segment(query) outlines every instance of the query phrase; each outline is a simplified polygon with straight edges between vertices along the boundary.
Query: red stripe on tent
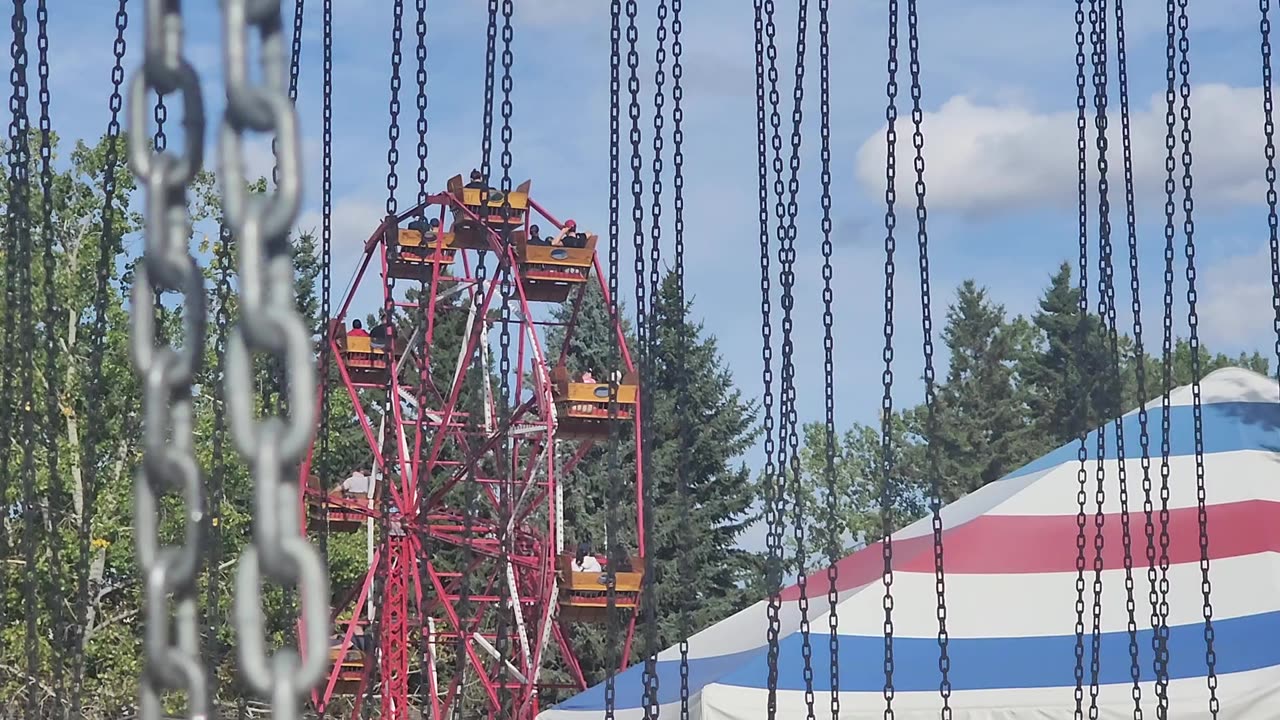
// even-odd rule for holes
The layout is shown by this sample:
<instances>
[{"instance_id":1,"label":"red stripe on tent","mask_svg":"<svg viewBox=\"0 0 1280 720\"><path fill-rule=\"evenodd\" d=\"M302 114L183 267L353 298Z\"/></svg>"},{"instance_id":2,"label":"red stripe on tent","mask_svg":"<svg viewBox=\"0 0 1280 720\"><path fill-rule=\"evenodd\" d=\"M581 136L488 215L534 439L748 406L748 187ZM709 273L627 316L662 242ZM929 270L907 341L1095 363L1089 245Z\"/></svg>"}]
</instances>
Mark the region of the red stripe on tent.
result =
<instances>
[{"instance_id":1,"label":"red stripe on tent","mask_svg":"<svg viewBox=\"0 0 1280 720\"><path fill-rule=\"evenodd\" d=\"M980 517L944 532L945 571L949 574L1012 574L1076 572L1078 529L1076 515L1048 516L1010 516L993 515ZM1260 499L1209 506L1207 522L1210 559L1220 559L1280 550L1280 503ZM1171 565L1200 562L1198 509L1193 507L1170 510L1168 555ZM880 580L884 567L882 545L877 542L837 562L838 590L847 590ZM895 570L930 574L934 571L933 537L929 534L894 542ZM1121 513L1104 515L1103 569L1124 568ZM1130 513L1133 567L1147 567L1144 513ZM1096 514L1086 514L1086 571L1093 571ZM826 592L829 586L824 569L810 574L809 597ZM795 600L800 596L797 585L783 589L783 600ZM1158 554L1161 523L1157 512L1154 520Z\"/></svg>"}]
</instances>

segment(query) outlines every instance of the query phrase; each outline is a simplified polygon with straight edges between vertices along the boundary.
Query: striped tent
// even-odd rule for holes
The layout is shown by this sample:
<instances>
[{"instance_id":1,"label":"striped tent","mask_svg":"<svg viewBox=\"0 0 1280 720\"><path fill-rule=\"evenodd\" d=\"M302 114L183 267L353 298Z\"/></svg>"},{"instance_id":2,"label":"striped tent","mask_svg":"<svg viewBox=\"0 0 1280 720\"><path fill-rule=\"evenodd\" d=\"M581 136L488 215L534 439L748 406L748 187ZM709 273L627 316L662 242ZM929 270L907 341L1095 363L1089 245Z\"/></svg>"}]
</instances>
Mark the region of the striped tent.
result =
<instances>
[{"instance_id":1,"label":"striped tent","mask_svg":"<svg viewBox=\"0 0 1280 720\"><path fill-rule=\"evenodd\" d=\"M1052 720L1072 718L1075 713L1079 463L1074 442L944 508L947 618L953 717L957 720ZM1280 392L1274 379L1233 367L1212 373L1202 381L1204 463L1218 718L1269 720L1280 716L1280 499ZM1172 392L1168 509L1168 719L1207 718L1209 705L1192 391L1188 386ZM1086 566L1083 699L1086 715L1095 702L1101 719L1134 717L1134 659L1129 627L1115 429L1107 427L1097 686L1092 688L1096 464L1096 435L1088 438ZM894 534L893 706L897 720L937 719L941 707L938 632L931 520L927 517ZM704 720L754 720L768 716L767 603L762 601L694 635L689 641L690 716ZM875 544L838 562L838 678L840 718L884 717L882 549ZM1142 709L1153 718L1157 699L1138 411L1123 418L1132 549L1137 667ZM804 639L799 627L798 587L783 591L776 702L779 718L805 718ZM826 575L818 572L809 582L814 712L817 718L831 717L832 679ZM673 647L658 655L658 697L663 717L679 717L680 651ZM602 684L542 713L544 720L599 718L605 705ZM1161 400L1148 404L1156 546L1159 555ZM618 719L642 717L642 666L616 677Z\"/></svg>"}]
</instances>

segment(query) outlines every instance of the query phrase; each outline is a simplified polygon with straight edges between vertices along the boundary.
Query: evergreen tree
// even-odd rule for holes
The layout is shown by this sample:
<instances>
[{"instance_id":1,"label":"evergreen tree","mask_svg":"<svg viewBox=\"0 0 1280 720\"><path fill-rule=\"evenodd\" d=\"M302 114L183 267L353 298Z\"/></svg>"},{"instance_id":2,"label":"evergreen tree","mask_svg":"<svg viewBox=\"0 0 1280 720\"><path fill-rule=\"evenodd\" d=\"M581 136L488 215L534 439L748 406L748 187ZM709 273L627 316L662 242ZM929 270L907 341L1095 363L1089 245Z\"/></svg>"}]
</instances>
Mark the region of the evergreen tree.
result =
<instances>
[{"instance_id":1,"label":"evergreen tree","mask_svg":"<svg viewBox=\"0 0 1280 720\"><path fill-rule=\"evenodd\" d=\"M1064 262L1053 276L1031 320L1039 336L1034 348L1021 359L1016 370L1026 392L1034 430L1033 457L1062 444L1120 412L1122 398L1114 394L1109 382L1112 366L1102 324L1094 314L1086 314L1082 321L1079 306L1080 290L1072 283L1072 267ZM1082 396L1087 402L1087 410L1082 419L1080 405Z\"/></svg>"},{"instance_id":2,"label":"evergreen tree","mask_svg":"<svg viewBox=\"0 0 1280 720\"><path fill-rule=\"evenodd\" d=\"M938 444L939 471L944 487L943 501L952 500L999 478L1023 463L1027 453L1028 414L1024 398L1014 381L1014 364L1023 327L1006 321L1004 308L988 299L986 290L968 279L958 289L956 302L949 308L942 336L950 350L950 365L945 383L938 392L935 436L929 440Z\"/></svg>"},{"instance_id":3,"label":"evergreen tree","mask_svg":"<svg viewBox=\"0 0 1280 720\"><path fill-rule=\"evenodd\" d=\"M653 561L661 646L678 642L681 611L688 611L695 630L722 618L755 599L744 590L755 559L737 547L740 535L752 521L755 490L748 470L736 461L754 439L755 409L738 391L713 338L690 319L691 302L681 308L673 276L665 278L651 322L656 344L651 407L643 414L653 438L650 468L646 480L652 488L654 531L647 539L647 549ZM605 508L610 476L608 443L604 441L588 452L572 473L563 478L566 534L575 539L587 538L598 548L603 548ZM614 330L600 289L592 282L578 311L563 364L572 372L609 369ZM622 524L618 529L621 543L634 543L634 436L624 431L619 444L619 475L627 486L615 511ZM574 647L589 681L602 679L605 669L604 628L575 627ZM548 363L557 364L558 349L566 343L564 329L557 327L547 334ZM689 514L680 513L677 466L684 468L689 494ZM570 303L553 311L558 322L567 322L574 312ZM676 404L690 421L688 433L681 439ZM643 648L635 642L632 660L638 660ZM638 349L623 325L632 351ZM688 574L680 573L683 553Z\"/></svg>"}]
</instances>

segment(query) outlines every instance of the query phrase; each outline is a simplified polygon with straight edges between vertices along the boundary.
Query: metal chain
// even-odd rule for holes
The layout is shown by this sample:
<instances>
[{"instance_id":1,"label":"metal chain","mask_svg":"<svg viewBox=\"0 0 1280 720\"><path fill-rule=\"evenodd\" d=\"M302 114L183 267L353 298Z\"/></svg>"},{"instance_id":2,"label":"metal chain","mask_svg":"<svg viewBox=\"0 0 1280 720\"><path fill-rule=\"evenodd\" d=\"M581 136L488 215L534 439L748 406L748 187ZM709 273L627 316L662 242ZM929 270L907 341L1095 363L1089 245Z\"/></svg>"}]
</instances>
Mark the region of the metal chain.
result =
<instances>
[{"instance_id":1,"label":"metal chain","mask_svg":"<svg viewBox=\"0 0 1280 720\"><path fill-rule=\"evenodd\" d=\"M418 111L416 127L418 136L417 151L418 204L423 206L419 212L425 219L430 175L427 164L429 149L427 138L427 45L426 0L416 0L416 40L415 53L417 64L415 77L417 84L416 106ZM430 384L430 338L428 330L430 326L432 275L422 275L418 297L421 327L421 338L418 350L418 384L416 399L419 409L428 407L428 388ZM427 464L419 459L415 466L418 502L416 518L426 518L430 480ZM418 546L419 553L420 583L427 577L427 564L432 559L427 537L421 537ZM424 630L421 634L422 652L420 658L421 667L427 667L431 661L432 651L430 634ZM431 706L431 684L424 679L420 684L422 707ZM423 436L424 426L429 427L427 415L419 410L416 429L419 439Z\"/></svg>"},{"instance_id":2,"label":"metal chain","mask_svg":"<svg viewBox=\"0 0 1280 720\"><path fill-rule=\"evenodd\" d=\"M42 261L44 278L43 359L45 368L56 368L58 353L57 333L52 331L59 321L60 313L57 285L57 262L54 249L57 242L53 224L53 197L52 140L48 21L47 0L38 0L36 9L40 116L39 121L40 139L41 215ZM45 376L45 423L43 436L48 480L48 527L61 528L67 496L60 471L60 444L56 428L60 426L62 419L60 396L62 389L58 373L46 371ZM46 603L51 617L54 653L52 660L54 702L61 708L65 689L64 660L59 650L64 649L66 640L65 599L62 594L62 543L56 535L47 543L52 581Z\"/></svg>"},{"instance_id":3,"label":"metal chain","mask_svg":"<svg viewBox=\"0 0 1280 720\"><path fill-rule=\"evenodd\" d=\"M310 443L317 412L316 370L312 356L311 334L299 314L294 295L294 271L287 238L301 203L300 137L295 109L286 94L280 0L227 0L223 4L225 68L227 104L219 143L223 204L227 224L237 243L240 315L228 341L225 391L230 430L237 449L250 463L255 483L253 543L240 553L235 592L235 620L242 676L249 688L271 701L273 718L298 718L300 701L327 669L328 576L317 551L302 535L296 505L298 487L285 471L298 461ZM267 579L297 587L301 616L300 653L292 649L279 650L268 660L261 588ZM249 130L272 133L278 142L280 178L274 194L249 195L243 166L244 134ZM268 352L285 370L289 415L255 419L250 351ZM250 84L248 30L255 29L260 37L262 86Z\"/></svg>"},{"instance_id":4,"label":"metal chain","mask_svg":"<svg viewBox=\"0 0 1280 720\"><path fill-rule=\"evenodd\" d=\"M772 331L771 326L771 272L767 143L765 77L764 0L754 0L757 120L759 195L759 231L761 290L761 321L763 436L765 463L761 480L766 489L765 506L767 529L766 543L768 555L766 566L766 581L769 592L767 607L768 677L767 713L770 720L777 716L777 695L780 622L780 551L775 542L775 529L780 521L777 506L778 494L775 459Z\"/></svg>"},{"instance_id":5,"label":"metal chain","mask_svg":"<svg viewBox=\"0 0 1280 720\"><path fill-rule=\"evenodd\" d=\"M917 0L907 0L908 16L912 111L918 256L920 271L926 417L926 429L929 473L932 478L930 506L933 541L936 607L938 630L941 711L941 720L948 720L952 717L949 642L945 582L942 504L942 487L937 444L932 441L937 435L936 386L933 335L930 262L927 220L921 73Z\"/></svg>"},{"instance_id":6,"label":"metal chain","mask_svg":"<svg viewBox=\"0 0 1280 720\"><path fill-rule=\"evenodd\" d=\"M1110 265L1110 207L1109 202L1107 120L1107 47L1107 13L1106 0L1090 0L1089 15L1091 30L1095 116L1099 206L1098 221L1099 234L1098 275L1098 318L1107 318L1109 307L1107 270ZM1090 659L1089 716L1091 720L1098 720L1101 664L1101 613L1105 513L1106 417L1100 412L1098 419L1100 425L1096 433L1096 486L1095 493L1096 511L1094 517L1093 597ZM1082 321L1087 322L1087 313L1082 315ZM1103 412L1110 408L1098 408Z\"/></svg>"},{"instance_id":7,"label":"metal chain","mask_svg":"<svg viewBox=\"0 0 1280 720\"><path fill-rule=\"evenodd\" d=\"M427 138L428 125L427 118L427 25L426 20L427 0L416 0L416 23L415 27L417 35L416 55L417 63L416 79L417 83L417 107L418 111L417 124L418 140L417 151L418 161L417 176L419 188L418 204L426 203L428 197L429 171L427 161L430 153Z\"/></svg>"},{"instance_id":8,"label":"metal chain","mask_svg":"<svg viewBox=\"0 0 1280 720\"><path fill-rule=\"evenodd\" d=\"M893 401L892 397L893 369L894 303L896 204L896 169L898 70L898 40L899 0L889 0L887 105L885 217L884 312L882 360L884 364L882 376L880 472L882 481L881 506L881 519L883 564L884 656L883 666L885 679L883 694L885 702L884 720L892 720L894 713L892 705L895 693L893 682L894 665L893 642L893 547L892 542L894 495L892 487L893 461L892 432Z\"/></svg>"},{"instance_id":9,"label":"metal chain","mask_svg":"<svg viewBox=\"0 0 1280 720\"><path fill-rule=\"evenodd\" d=\"M1156 717L1160 720L1168 720L1168 650L1169 628L1168 624L1170 516L1168 505L1170 497L1171 411L1171 391L1173 387L1173 362L1174 340L1173 336L1176 190L1175 172L1176 168L1176 22L1175 3L1169 2L1167 6L1166 27L1167 40L1166 49L1165 225L1162 368L1161 463L1159 558L1158 605L1153 617L1153 640L1155 683L1154 692L1157 698Z\"/></svg>"},{"instance_id":10,"label":"metal chain","mask_svg":"<svg viewBox=\"0 0 1280 720\"><path fill-rule=\"evenodd\" d=\"M677 303L675 320L678 334L675 363L676 387L675 409L679 434L678 457L675 469L682 516L689 517L692 511L689 489L689 470L687 466L687 453L692 444L690 415L687 403L688 385L687 366L690 343L686 313L684 218L683 129L683 25L682 12L683 0L671 0L672 73L672 129L674 264ZM681 584L680 613L678 629L680 661L680 720L689 720L691 692L689 670L689 637L693 631L689 608L698 598L691 584ZM678 571L682 577L690 577L692 572L689 552L680 552L678 559ZM683 547L692 547L691 524L683 523Z\"/></svg>"},{"instance_id":11,"label":"metal chain","mask_svg":"<svg viewBox=\"0 0 1280 720\"><path fill-rule=\"evenodd\" d=\"M391 63L388 136L389 144L387 154L388 169L387 178L387 199L385 205L385 211L388 216L395 215L398 207L395 195L398 185L398 169L399 153L398 142L400 134L399 119L401 104L399 96L402 84L401 74L404 0L394 0L393 5L392 44ZM391 323L392 319L389 313L385 321Z\"/></svg>"},{"instance_id":12,"label":"metal chain","mask_svg":"<svg viewBox=\"0 0 1280 720\"><path fill-rule=\"evenodd\" d=\"M1142 400L1138 410L1144 497L1144 512L1150 529L1151 488L1148 419L1146 408L1145 351L1141 337L1142 328L1136 226L1136 201L1135 197L1124 6L1123 0L1114 0L1117 47L1116 61L1120 108L1126 223L1128 235L1131 305L1133 317L1135 357L1144 359L1134 364L1139 396ZM1137 632L1137 612L1133 571L1134 565L1124 440L1121 419L1116 419L1118 472L1125 574L1127 629L1129 636L1130 672L1133 682L1134 720L1143 720L1141 680L1142 673ZM1109 314L1108 318L1116 385L1112 397L1120 397L1119 356L1117 346L1116 310L1112 268L1109 262L1106 268L1108 287ZM1149 552L1155 550L1149 533Z\"/></svg>"},{"instance_id":13,"label":"metal chain","mask_svg":"<svg viewBox=\"0 0 1280 720\"><path fill-rule=\"evenodd\" d=\"M224 453L228 424L225 416L226 392L225 388L227 344L231 319L233 239L224 219L220 219L218 240L213 255L215 274L214 343L215 377L212 384L212 398L214 406L211 440L211 470L209 520L210 534L208 571L210 575L206 590L206 624L214 670L221 667L225 651L220 639L224 621L221 605L221 579L217 574L223 554L223 532L222 509L229 464Z\"/></svg>"},{"instance_id":14,"label":"metal chain","mask_svg":"<svg viewBox=\"0 0 1280 720\"><path fill-rule=\"evenodd\" d=\"M298 91L301 47L304 13L304 0L295 0L290 55L288 95L291 103L296 104ZM272 173L272 183L278 186L280 173L278 140L273 137L271 146L273 157L277 161L273 164ZM280 383L278 367L272 366L271 371L273 375L272 383Z\"/></svg>"},{"instance_id":15,"label":"metal chain","mask_svg":"<svg viewBox=\"0 0 1280 720\"><path fill-rule=\"evenodd\" d=\"M10 107L13 125L19 141L11 146L11 178L17 181L10 189L8 213L10 217L10 228L18 232L8 238L16 251L12 257L16 267L11 265L10 283L17 282L16 307L12 310L28 317L16 338L23 348L32 348L35 344L35 326L31 320L33 275L31 271L33 256L30 197L30 136L27 33L28 25L24 0L15 0L12 26L14 33L11 49L13 94ZM35 679L39 670L40 651L37 643L36 552L40 519L36 507L35 466L35 438L34 357L31 352L21 352L17 357L16 382L22 393L18 407L22 421L13 425L18 428L22 451L20 468L23 524L22 541L24 562L22 596L25 607L25 657L28 676ZM39 695L31 687L27 693L26 714L34 718L38 708ZM8 474L7 465L0 472Z\"/></svg>"},{"instance_id":16,"label":"metal chain","mask_svg":"<svg viewBox=\"0 0 1280 720\"><path fill-rule=\"evenodd\" d=\"M834 377L834 315L832 223L830 93L830 45L829 0L819 0L820 116L821 208L823 301L824 395L825 406L824 475L826 494L828 604L830 708L832 720L838 720L840 712L839 622L837 608L839 601L839 573L837 564L842 553L838 540L842 536L836 476L836 439Z\"/></svg>"},{"instance_id":17,"label":"metal chain","mask_svg":"<svg viewBox=\"0 0 1280 720\"><path fill-rule=\"evenodd\" d=\"M486 35L485 75L482 126L481 173L485 182L488 182L491 167L493 136L493 115L495 92L495 79L497 30L498 0L489 0L488 5L489 20Z\"/></svg>"},{"instance_id":18,"label":"metal chain","mask_svg":"<svg viewBox=\"0 0 1280 720\"><path fill-rule=\"evenodd\" d=\"M621 94L621 0L610 0L610 114L609 249L608 262L609 314L612 322L617 322L619 316L620 254L621 235L620 230ZM616 677L621 659L620 623L617 614L615 585L611 583L606 589L606 639L605 720L613 720L616 716ZM617 505L623 480L620 468L620 433L615 422L611 421L608 452L608 478L606 510L606 551L610 560L619 557ZM621 340L616 333L610 333L610 367L618 367L621 362ZM616 418L618 411L617 395L618 385L611 371L609 412L611 418Z\"/></svg>"},{"instance_id":19,"label":"metal chain","mask_svg":"<svg viewBox=\"0 0 1280 720\"><path fill-rule=\"evenodd\" d=\"M800 0L797 6L797 38L790 140L789 173L784 221L779 229L779 277L782 290L780 301L783 310L782 333L782 404L779 428L780 466L785 486L786 472L790 472L794 502L793 540L796 546L798 601L806 715L811 720L815 715L815 699L809 612L808 583L806 565L808 558L802 496L798 425L796 401L793 330L795 272L799 179L801 160L805 62L808 30L808 0Z\"/></svg>"},{"instance_id":20,"label":"metal chain","mask_svg":"<svg viewBox=\"0 0 1280 720\"><path fill-rule=\"evenodd\" d=\"M498 269L502 302L499 339L499 379L501 402L499 408L499 427L506 427L509 421L511 405L511 304L515 301L511 214L510 195L513 183L511 173L513 158L511 147L513 138L512 115L513 67L513 0L503 0L501 6L502 22L501 35L502 43L501 62L502 66L500 114L502 118L500 164L502 171L500 186L503 197L501 212L503 219L503 252ZM504 434L498 466L500 479L499 492L499 577L505 579L509 571L511 549L512 496L510 490L515 480L514 456L515 450L511 434ZM511 596L508 583L500 580L498 626L496 644L499 657L498 672L499 719L510 716L512 699L507 681L508 671L505 659L513 643L510 636L512 623L507 610L520 600Z\"/></svg>"},{"instance_id":21,"label":"metal chain","mask_svg":"<svg viewBox=\"0 0 1280 720\"><path fill-rule=\"evenodd\" d=\"M1088 295L1087 272L1088 268L1087 105L1085 67L1085 21L1084 0L1077 0L1075 16L1076 29L1077 143L1077 172L1079 253L1078 314L1075 343L1078 349L1084 347L1084 331L1088 314ZM1086 549L1087 461L1086 432L1089 395L1081 390L1076 410L1076 430L1079 434L1077 449L1077 523L1075 657L1074 719L1083 719L1084 675L1085 589ZM1079 377L1072 377L1072 369L1069 365L1065 370L1064 384L1079 387Z\"/></svg>"},{"instance_id":22,"label":"metal chain","mask_svg":"<svg viewBox=\"0 0 1280 720\"><path fill-rule=\"evenodd\" d=\"M1177 0L1178 16L1179 85L1182 152L1181 156L1186 269L1189 340L1191 359L1196 477L1202 602L1204 625L1205 657L1210 715L1216 719L1220 708L1217 693L1218 680L1216 670L1215 635L1211 597L1210 562L1204 452L1203 406L1201 388L1202 370L1198 329L1196 270L1195 261L1192 134L1191 86L1190 81L1188 0Z\"/></svg>"},{"instance_id":23,"label":"metal chain","mask_svg":"<svg viewBox=\"0 0 1280 720\"><path fill-rule=\"evenodd\" d=\"M1267 213L1271 259L1272 301L1274 314L1273 329L1276 335L1274 349L1277 360L1277 373L1280 378L1280 213L1277 209L1278 204L1275 136L1276 130L1274 115L1274 92L1271 86L1273 75L1272 69L1271 22L1270 16L1271 0L1259 0L1262 68L1265 151L1267 162L1265 177L1267 183L1266 200L1268 209Z\"/></svg>"},{"instance_id":24,"label":"metal chain","mask_svg":"<svg viewBox=\"0 0 1280 720\"><path fill-rule=\"evenodd\" d=\"M322 7L322 184L321 251L321 309L323 321L320 331L322 339L320 377L321 382L318 463L323 473L330 471L330 415L331 409L330 382L331 373L332 261L333 160L332 156L333 124L332 86L333 74L333 0L323 0ZM319 548L326 567L328 563L329 516L326 511L319 525Z\"/></svg>"},{"instance_id":25,"label":"metal chain","mask_svg":"<svg viewBox=\"0 0 1280 720\"><path fill-rule=\"evenodd\" d=\"M167 691L185 691L189 717L202 718L208 714L210 699L199 644L197 580L205 543L205 491L194 446L193 383L203 361L207 316L202 272L191 252L191 221L187 205L188 186L202 167L205 116L199 77L183 51L183 15L179 4L153 0L146 5L143 64L130 84L128 112L129 166L147 192L145 249L134 278L131 350L134 365L143 380L144 437L142 466L135 482L135 519L137 551L144 578L144 661L139 712L142 718L162 718L161 694ZM180 93L185 128L183 154L178 156L148 148L146 99L151 91L161 96ZM183 327L181 347L155 346L160 317L152 300L160 292L176 292L182 296ZM184 502L185 542L174 547L160 544L160 497L167 493L179 494Z\"/></svg>"},{"instance_id":26,"label":"metal chain","mask_svg":"<svg viewBox=\"0 0 1280 720\"><path fill-rule=\"evenodd\" d=\"M9 162L8 190L11 208L6 214L6 236L3 250L5 257L5 286L4 329L6 338L18 338L18 315L22 310L19 299L24 287L22 274L25 270L21 249L28 177L29 125L26 108L28 94L27 79L26 22L24 0L15 0L11 26L14 34L10 50L13 65L10 70L11 90L8 158ZM20 424L17 415L26 413L25 407L14 397L22 385L15 373L7 372L0 387L0 421L5 425L0 434L0 504L7 514L10 505L10 474L8 470L15 439L13 434ZM9 569L4 567L0 569L0 598L6 597ZM0 532L0 556L9 557L8 532ZM4 361L15 364L23 361L10 349ZM25 439L19 439L20 444L26 445Z\"/></svg>"}]
</instances>

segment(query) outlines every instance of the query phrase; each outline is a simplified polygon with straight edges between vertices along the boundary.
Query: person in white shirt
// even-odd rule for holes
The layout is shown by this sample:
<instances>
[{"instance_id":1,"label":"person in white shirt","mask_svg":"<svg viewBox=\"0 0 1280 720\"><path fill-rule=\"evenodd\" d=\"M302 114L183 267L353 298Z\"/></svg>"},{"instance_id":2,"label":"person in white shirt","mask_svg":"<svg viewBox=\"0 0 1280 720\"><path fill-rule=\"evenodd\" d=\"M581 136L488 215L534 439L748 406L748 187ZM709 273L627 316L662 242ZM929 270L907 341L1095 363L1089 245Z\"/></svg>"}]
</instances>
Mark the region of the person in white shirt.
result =
<instances>
[{"instance_id":1,"label":"person in white shirt","mask_svg":"<svg viewBox=\"0 0 1280 720\"><path fill-rule=\"evenodd\" d=\"M575 558L574 565L575 572L584 572L597 573L602 572L602 567L599 561L594 555L590 553L590 545L584 542L579 544Z\"/></svg>"},{"instance_id":2,"label":"person in white shirt","mask_svg":"<svg viewBox=\"0 0 1280 720\"><path fill-rule=\"evenodd\" d=\"M341 483L341 489L344 494L356 496L367 496L370 486L370 478L364 474L361 470L355 470L352 474Z\"/></svg>"}]
</instances>

